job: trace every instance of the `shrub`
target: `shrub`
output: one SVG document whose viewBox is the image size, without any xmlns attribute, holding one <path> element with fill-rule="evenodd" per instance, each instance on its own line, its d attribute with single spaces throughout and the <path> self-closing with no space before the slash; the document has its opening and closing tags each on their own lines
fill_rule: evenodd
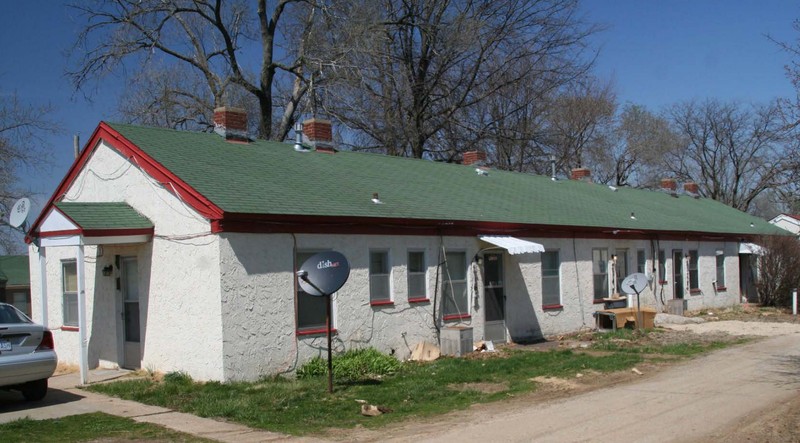
<svg viewBox="0 0 800 443">
<path fill-rule="evenodd" d="M 791 290 L 800 286 L 800 242 L 795 238 L 787 236 L 764 236 L 758 242 L 764 249 L 764 253 L 758 259 L 758 267 L 759 273 L 756 285 L 760 303 L 765 306 L 787 307 L 791 305 Z"/>
<path fill-rule="evenodd" d="M 177 384 L 191 384 L 193 380 L 192 380 L 191 376 L 184 372 L 180 371 L 178 372 L 170 372 L 166 374 L 163 379 L 164 383 Z"/>
<path fill-rule="evenodd" d="M 392 356 L 384 354 L 372 348 L 349 350 L 341 355 L 334 357 L 332 362 L 334 378 L 340 381 L 361 381 L 394 374 L 400 369 L 401 363 Z M 327 360 L 320 357 L 316 357 L 300 367 L 297 371 L 297 377 L 304 378 L 322 376 L 327 374 Z"/>
</svg>

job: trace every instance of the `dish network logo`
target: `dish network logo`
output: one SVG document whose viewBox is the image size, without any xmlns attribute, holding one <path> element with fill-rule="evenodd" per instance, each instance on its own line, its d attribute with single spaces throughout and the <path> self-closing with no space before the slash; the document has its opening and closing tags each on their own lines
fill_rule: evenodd
<svg viewBox="0 0 800 443">
<path fill-rule="evenodd" d="M 320 261 L 317 266 L 317 269 L 323 269 L 339 267 L 340 266 L 340 262 L 333 262 L 329 260 L 323 260 L 325 261 Z"/>
</svg>

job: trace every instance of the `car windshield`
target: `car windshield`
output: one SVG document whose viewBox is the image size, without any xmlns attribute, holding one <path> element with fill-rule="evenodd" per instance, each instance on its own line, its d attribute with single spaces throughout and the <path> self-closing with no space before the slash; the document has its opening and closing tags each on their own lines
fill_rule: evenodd
<svg viewBox="0 0 800 443">
<path fill-rule="evenodd" d="M 0 304 L 0 324 L 18 324 L 33 323 L 30 319 L 15 308 L 13 306 L 4 304 Z"/>
</svg>

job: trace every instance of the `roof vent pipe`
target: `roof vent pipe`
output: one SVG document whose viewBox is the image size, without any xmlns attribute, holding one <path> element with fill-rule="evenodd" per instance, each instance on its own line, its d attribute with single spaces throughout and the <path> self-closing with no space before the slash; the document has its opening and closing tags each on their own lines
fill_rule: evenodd
<svg viewBox="0 0 800 443">
<path fill-rule="evenodd" d="M 556 181 L 556 158 L 554 154 L 550 155 L 551 175 L 551 180 Z"/>
<path fill-rule="evenodd" d="M 302 144 L 303 129 L 303 123 L 297 122 L 294 127 L 295 133 L 295 139 L 294 150 L 298 152 L 307 152 L 311 151 Z"/>
</svg>

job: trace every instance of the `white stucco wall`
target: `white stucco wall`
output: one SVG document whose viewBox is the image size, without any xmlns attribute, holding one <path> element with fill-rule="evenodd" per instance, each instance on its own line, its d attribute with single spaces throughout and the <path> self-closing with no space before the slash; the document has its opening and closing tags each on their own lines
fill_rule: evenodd
<svg viewBox="0 0 800 443">
<path fill-rule="evenodd" d="M 323 355 L 326 346 L 325 335 L 296 335 L 294 299 L 293 251 L 315 251 L 333 249 L 342 253 L 350 260 L 351 272 L 348 281 L 336 295 L 334 303 L 334 325 L 338 332 L 334 340 L 335 350 L 342 350 L 370 346 L 406 359 L 416 344 L 422 341 L 436 342 L 432 303 L 408 303 L 405 265 L 408 250 L 424 250 L 426 257 L 428 295 L 433 296 L 440 240 L 436 237 L 357 235 L 296 235 L 296 246 L 291 234 L 222 234 L 221 253 L 226 379 L 253 379 L 268 374 L 291 371 L 314 356 Z M 389 250 L 392 269 L 391 281 L 393 305 L 370 306 L 368 262 L 370 249 Z M 466 252 L 468 261 L 477 251 L 477 241 L 473 238 L 443 238 L 446 249 Z M 467 319 L 459 324 L 472 325 Z"/>
<path fill-rule="evenodd" d="M 66 194 L 64 201 L 97 202 L 124 201 L 151 220 L 155 227 L 155 237 L 147 244 L 119 246 L 109 245 L 102 246 L 102 256 L 97 257 L 98 248 L 85 247 L 87 319 L 89 328 L 90 366 L 113 366 L 119 363 L 121 334 L 121 306 L 120 293 L 116 288 L 117 269 L 111 277 L 101 276 L 101 267 L 114 263 L 114 255 L 135 256 L 139 259 L 139 277 L 142 344 L 142 368 L 163 371 L 183 370 L 198 380 L 222 379 L 222 319 L 220 307 L 220 284 L 219 237 L 211 234 L 209 223 L 174 195 L 113 149 L 101 144 L 95 151 Z M 75 247 L 47 247 L 48 326 L 54 330 L 57 349 L 61 361 L 74 364 L 78 363 L 78 332 L 60 330 L 63 316 L 60 260 L 76 258 Z M 39 316 L 41 291 L 39 282 L 38 251 L 31 245 L 32 308 L 35 318 Z"/>
<path fill-rule="evenodd" d="M 440 241 L 450 251 L 465 251 L 468 262 L 485 244 L 472 237 L 443 237 L 359 235 L 330 235 L 288 234 L 221 234 L 222 307 L 225 366 L 225 379 L 254 379 L 267 374 L 290 372 L 312 357 L 324 354 L 325 335 L 307 336 L 295 334 L 293 251 L 337 250 L 347 257 L 351 265 L 351 278 L 337 294 L 334 305 L 335 326 L 338 332 L 333 344 L 336 351 L 371 346 L 405 359 L 419 341 L 436 341 L 432 303 L 411 303 L 407 302 L 406 263 L 408 250 L 424 250 L 426 254 L 428 294 L 433 298 Z M 539 254 L 509 255 L 503 250 L 506 297 L 506 322 L 510 340 L 522 341 L 595 327 L 593 313 L 604 306 L 593 302 L 592 248 L 606 248 L 611 256 L 619 249 L 628 249 L 628 273 L 636 272 L 636 250 L 645 249 L 647 274 L 652 272 L 659 248 L 666 251 L 667 284 L 659 284 L 657 276 L 640 297 L 641 305 L 660 307 L 673 296 L 671 277 L 673 249 L 680 249 L 684 256 L 690 250 L 698 249 L 700 293 L 684 295 L 691 310 L 738 304 L 738 259 L 736 242 L 663 242 L 651 244 L 650 240 L 569 239 L 529 238 L 560 254 L 561 309 L 543 309 L 541 293 L 541 260 Z M 369 302 L 368 258 L 370 250 L 388 250 L 390 255 L 393 306 L 371 306 Z M 484 338 L 484 304 L 481 272 L 473 262 L 467 274 L 472 317 L 458 322 L 445 322 L 445 326 L 472 326 L 475 341 Z M 712 283 L 716 278 L 716 253 L 719 249 L 725 253 L 727 291 L 715 292 Z"/>
</svg>

